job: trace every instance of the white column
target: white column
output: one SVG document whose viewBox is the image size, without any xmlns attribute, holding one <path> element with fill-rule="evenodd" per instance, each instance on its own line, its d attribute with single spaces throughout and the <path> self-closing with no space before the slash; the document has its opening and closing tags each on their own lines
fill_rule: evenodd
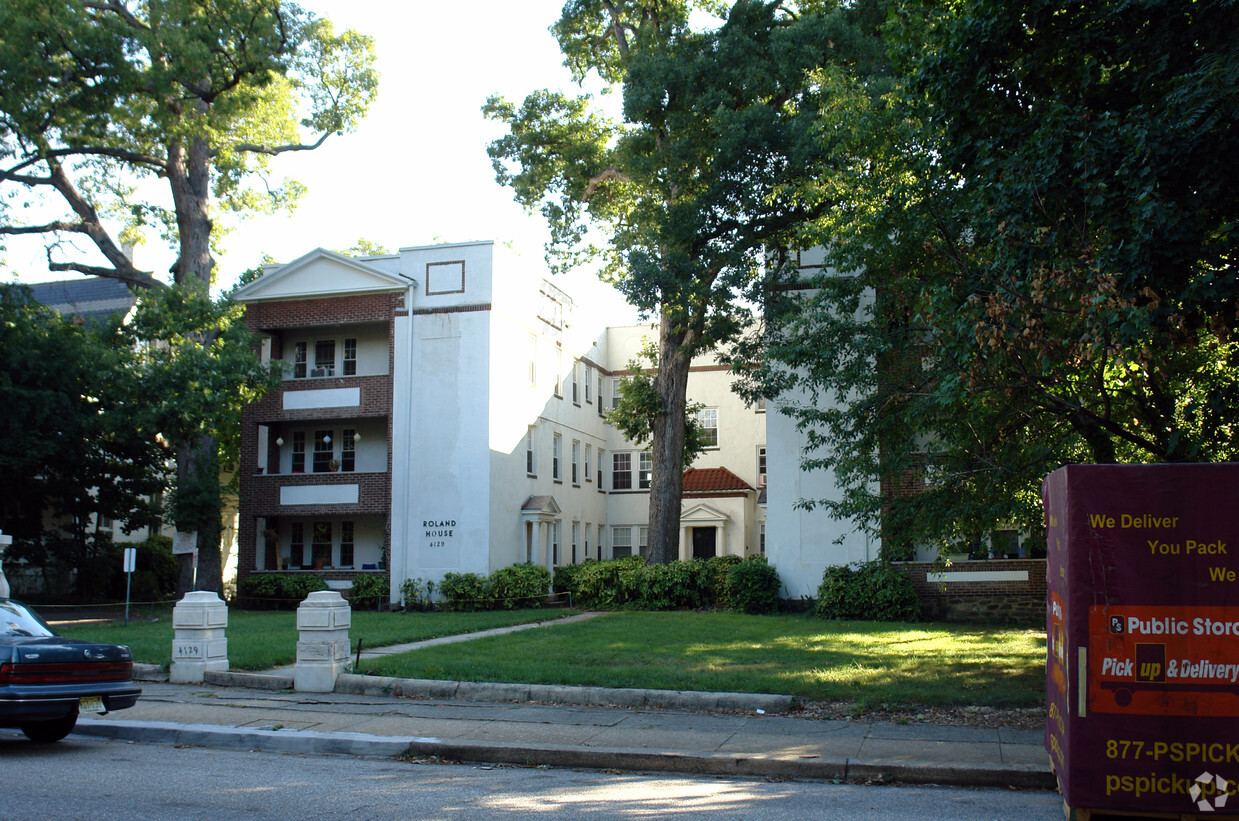
<svg viewBox="0 0 1239 821">
<path fill-rule="evenodd" d="M 716 526 L 716 537 L 717 555 L 727 555 L 726 523 Z"/>
<path fill-rule="evenodd" d="M 228 617 L 227 606 L 213 591 L 194 591 L 186 594 L 174 608 L 173 617 L 174 635 L 169 679 L 171 683 L 202 683 L 206 672 L 222 672 L 228 669 L 226 631 Z"/>
<path fill-rule="evenodd" d="M 681 525 L 679 532 L 678 557 L 682 561 L 686 561 L 691 557 L 689 549 L 688 525 Z"/>
<path fill-rule="evenodd" d="M 297 610 L 299 637 L 293 687 L 296 691 L 319 692 L 333 692 L 338 675 L 350 668 L 350 648 L 349 629 L 351 625 L 351 609 L 337 591 L 317 591 L 310 594 Z"/>
</svg>

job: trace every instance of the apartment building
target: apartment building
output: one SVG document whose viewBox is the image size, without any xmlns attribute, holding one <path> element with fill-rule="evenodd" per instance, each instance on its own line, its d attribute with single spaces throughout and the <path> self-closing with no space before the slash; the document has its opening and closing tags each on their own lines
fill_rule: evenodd
<svg viewBox="0 0 1239 821">
<path fill-rule="evenodd" d="M 238 533 L 239 577 L 265 572 L 322 574 L 332 587 L 347 588 L 357 573 L 382 571 L 389 575 L 394 600 L 405 578 L 437 579 L 449 571 L 482 573 L 524 561 L 548 566 L 642 553 L 646 549 L 650 456 L 604 422 L 615 401 L 619 379 L 651 330 L 644 327 L 605 327 L 593 321 L 537 269 L 489 241 L 405 248 L 394 254 L 356 259 L 319 249 L 285 265 L 273 266 L 237 292 L 251 327 L 264 336 L 264 357 L 284 363 L 284 383 L 244 412 Z M 731 391 L 726 368 L 705 359 L 692 367 L 689 397 L 706 405 L 700 419 L 711 434 L 710 445 L 685 477 L 680 556 L 747 555 L 764 550 L 766 465 L 764 408 L 749 407 Z"/>
</svg>

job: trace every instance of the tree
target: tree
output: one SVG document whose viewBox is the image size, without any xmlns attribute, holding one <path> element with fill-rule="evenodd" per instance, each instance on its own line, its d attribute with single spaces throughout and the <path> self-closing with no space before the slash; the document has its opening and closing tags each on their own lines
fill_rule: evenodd
<svg viewBox="0 0 1239 821">
<path fill-rule="evenodd" d="M 177 252 L 170 271 L 175 284 L 206 295 L 211 279 L 217 214 L 290 207 L 302 189 L 294 182 L 270 187 L 265 174 L 271 156 L 317 148 L 330 134 L 348 131 L 357 123 L 377 91 L 370 39 L 351 31 L 337 34 L 330 23 L 280 0 L 49 0 L 8 0 L 0 11 L 0 183 L 22 207 L 0 211 L 0 235 L 42 235 L 48 239 L 48 268 L 117 278 L 140 287 L 161 287 L 161 279 L 135 267 L 120 245 L 153 225 Z M 177 441 L 178 481 L 207 488 L 216 457 L 213 437 L 205 434 Z M 199 589 L 220 590 L 219 521 L 191 518 L 176 522 L 179 529 L 199 533 Z M 65 259 L 65 237 L 87 239 L 99 259 Z M 216 341 L 214 332 L 204 332 L 196 341 L 207 348 Z"/>
<path fill-rule="evenodd" d="M 115 322 L 76 324 L 37 303 L 22 286 L 0 286 L 0 403 L 6 410 L 0 417 L 0 427 L 6 446 L 0 453 L 0 528 L 17 537 L 10 557 L 27 559 L 46 569 L 78 572 L 79 593 L 86 561 L 106 540 L 91 532 L 91 523 L 110 518 L 127 532 L 159 522 L 161 512 L 153 500 L 166 484 L 165 456 L 152 431 L 141 424 L 147 390 L 136 366 L 136 352 Z M 43 514 L 52 513 L 69 536 L 62 538 L 58 532 L 44 532 Z"/>
<path fill-rule="evenodd" d="M 722 12 L 721 4 L 627 0 L 571 0 L 553 28 L 568 66 L 579 81 L 590 75 L 623 92 L 623 122 L 613 122 L 589 94 L 573 98 L 545 90 L 529 94 L 520 107 L 492 97 L 483 111 L 508 125 L 510 133 L 489 146 L 498 177 L 528 209 L 540 208 L 552 229 L 547 259 L 555 271 L 599 259 L 603 272 L 637 308 L 659 317 L 658 355 L 652 389 L 659 405 L 652 421 L 652 477 L 649 521 L 650 561 L 667 563 L 677 557 L 688 374 L 692 357 L 733 338 L 751 320 L 740 301 L 757 280 L 766 247 L 788 243 L 799 227 L 825 208 L 813 185 L 835 159 L 823 114 L 835 101 L 831 92 L 844 67 L 874 60 L 870 42 L 858 25 L 868 4 L 737 1 L 718 28 L 701 32 L 689 24 L 693 12 Z M 595 245 L 591 231 L 606 232 L 606 245 Z"/>
<path fill-rule="evenodd" d="M 990 528 L 1011 523 L 1038 530 L 1038 484 L 1046 472 L 1067 461 L 1177 461 L 1235 459 L 1235 404 L 1239 398 L 1234 227 L 1239 200 L 1234 189 L 1239 45 L 1230 34 L 1239 13 L 1233 2 L 1084 2 L 1080 0 L 1001 0 L 973 4 L 901 3 L 900 25 L 887 28 L 903 81 L 879 105 L 848 124 L 853 161 L 822 181 L 841 204 L 815 226 L 835 268 L 855 276 L 820 279 L 814 297 L 778 308 L 760 388 L 801 387 L 810 401 L 788 408 L 807 431 L 810 465 L 833 468 L 845 487 L 839 499 L 817 500 L 883 531 L 884 549 L 910 542 L 970 540 Z M 908 478 L 924 490 L 913 498 L 893 499 L 893 486 Z"/>
</svg>

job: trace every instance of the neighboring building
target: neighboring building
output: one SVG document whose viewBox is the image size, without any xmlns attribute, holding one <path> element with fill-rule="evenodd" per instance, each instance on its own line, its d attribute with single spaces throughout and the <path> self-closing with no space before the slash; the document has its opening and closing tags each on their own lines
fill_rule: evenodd
<svg viewBox="0 0 1239 821">
<path fill-rule="evenodd" d="M 357 573 L 388 571 L 394 600 L 404 579 L 438 580 L 447 572 L 487 573 L 518 562 L 534 562 L 549 567 L 646 551 L 650 457 L 604 422 L 621 376 L 651 330 L 643 327 L 598 327 L 584 322 L 569 296 L 490 241 L 400 249 L 396 254 L 355 259 L 320 249 L 267 272 L 235 293 L 252 328 L 265 336 L 264 357 L 285 362 L 285 384 L 244 411 L 240 482 L 239 573 L 319 571 L 333 587 L 346 588 Z M 765 510 L 759 501 L 765 478 L 765 412 L 747 406 L 734 393 L 725 367 L 701 361 L 690 372 L 689 397 L 706 405 L 701 417 L 714 441 L 686 476 L 679 556 L 760 553 Z"/>
<path fill-rule="evenodd" d="M 117 316 L 123 319 L 128 317 L 137 303 L 137 296 L 127 284 L 117 279 L 104 277 L 80 277 L 75 279 L 27 285 L 34 300 L 76 322 L 92 322 Z"/>
</svg>

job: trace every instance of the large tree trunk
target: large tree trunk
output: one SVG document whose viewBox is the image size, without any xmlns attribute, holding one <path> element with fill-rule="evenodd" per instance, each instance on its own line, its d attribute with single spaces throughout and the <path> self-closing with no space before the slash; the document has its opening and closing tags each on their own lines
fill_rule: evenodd
<svg viewBox="0 0 1239 821">
<path fill-rule="evenodd" d="M 685 436 L 686 392 L 691 356 L 685 333 L 675 328 L 664 312 L 660 320 L 658 373 L 655 378 L 655 390 L 662 403 L 663 411 L 652 420 L 652 470 L 649 513 L 649 563 L 667 564 L 679 558 L 679 539 Z"/>
<path fill-rule="evenodd" d="M 176 207 L 179 240 L 178 257 L 171 269 L 177 285 L 196 287 L 209 294 L 213 264 L 210 239 L 212 224 L 210 217 L 211 161 L 209 145 L 203 138 L 193 138 L 187 148 L 179 141 L 171 143 L 169 157 L 169 181 Z M 195 493 L 194 503 L 185 507 L 193 512 L 186 521 L 177 521 L 178 530 L 197 531 L 198 567 L 194 589 L 222 594 L 221 517 L 222 506 L 218 478 L 217 443 L 213 435 L 202 434 L 182 442 L 178 448 L 178 493 Z M 202 344 L 209 345 L 213 338 L 203 338 Z"/>
</svg>

